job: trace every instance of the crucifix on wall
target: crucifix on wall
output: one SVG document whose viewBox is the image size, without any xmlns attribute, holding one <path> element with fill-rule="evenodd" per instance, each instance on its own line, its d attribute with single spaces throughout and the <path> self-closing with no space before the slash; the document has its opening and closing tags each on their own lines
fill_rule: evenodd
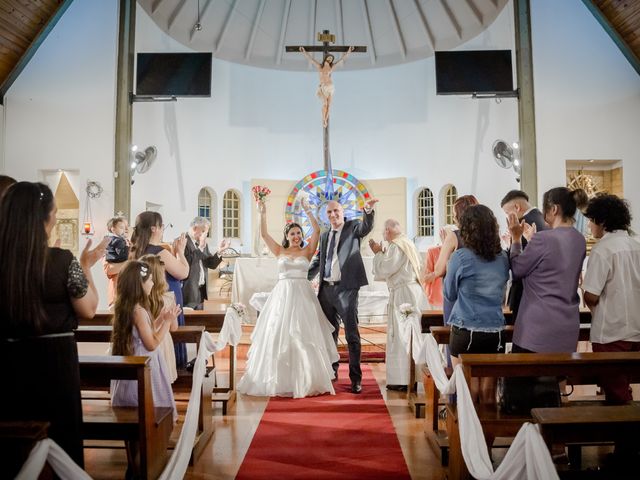
<svg viewBox="0 0 640 480">
<path fill-rule="evenodd" d="M 329 147 L 329 112 L 333 94 L 335 89 L 332 80 L 331 75 L 334 69 L 342 63 L 351 52 L 367 52 L 367 46 L 347 46 L 329 45 L 335 42 L 335 35 L 330 33 L 328 29 L 322 32 L 317 34 L 318 41 L 322 42 L 322 45 L 301 46 L 301 45 L 288 46 L 284 47 L 286 52 L 302 52 L 308 60 L 313 63 L 319 74 L 319 83 L 317 95 L 323 103 L 322 110 L 324 157 L 324 167 L 329 173 L 331 170 Z M 322 63 L 315 60 L 308 52 L 323 52 L 323 58 Z M 342 52 L 343 54 L 337 62 L 334 62 L 335 58 L 334 53 Z"/>
</svg>

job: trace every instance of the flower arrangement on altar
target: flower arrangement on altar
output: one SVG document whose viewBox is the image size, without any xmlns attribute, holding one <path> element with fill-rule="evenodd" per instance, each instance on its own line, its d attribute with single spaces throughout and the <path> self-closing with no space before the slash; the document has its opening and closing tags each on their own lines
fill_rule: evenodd
<svg viewBox="0 0 640 480">
<path fill-rule="evenodd" d="M 252 191 L 254 198 L 256 202 L 260 202 L 265 200 L 267 196 L 271 193 L 271 191 L 268 187 L 264 186 L 257 185 L 253 187 L 252 186 Z"/>
<path fill-rule="evenodd" d="M 416 312 L 416 311 L 412 305 L 408 303 L 404 303 L 399 306 L 399 311 L 405 320 L 411 315 Z"/>
</svg>

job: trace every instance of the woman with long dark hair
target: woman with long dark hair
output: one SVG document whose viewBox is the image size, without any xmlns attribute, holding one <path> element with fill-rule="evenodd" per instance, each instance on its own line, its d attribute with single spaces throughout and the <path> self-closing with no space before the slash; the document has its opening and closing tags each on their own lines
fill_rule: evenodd
<svg viewBox="0 0 640 480">
<path fill-rule="evenodd" d="M 443 284 L 443 292 L 445 300 L 452 305 L 448 319 L 451 329 L 449 348 L 451 352 L 453 367 L 458 363 L 458 355 L 462 353 L 504 353 L 505 340 L 502 336 L 505 320 L 502 309 L 502 302 L 509 273 L 509 264 L 507 256 L 501 247 L 497 221 L 491 210 L 482 204 L 467 207 L 460 220 L 460 234 L 465 246 L 456 250 L 451 257 Z M 476 380 L 470 387 L 473 395 L 481 394 L 484 402 L 494 398 L 494 382 L 489 379 L 484 379 L 481 389 Z"/>
<path fill-rule="evenodd" d="M 176 305 L 183 306 L 182 280 L 188 277 L 189 271 L 189 264 L 184 254 L 187 240 L 184 233 L 177 238 L 169 250 L 163 242 L 164 223 L 160 213 L 151 211 L 144 211 L 137 216 L 133 234 L 131 239 L 132 245 L 130 253 L 130 259 L 139 259 L 144 255 L 158 255 L 164 264 L 166 277 L 170 292 L 174 293 Z M 176 363 L 178 367 L 183 367 L 187 362 L 186 346 L 182 343 L 176 343 L 175 347 Z M 185 325 L 184 316 L 181 310 L 178 319 L 179 325 Z"/>
<path fill-rule="evenodd" d="M 41 183 L 19 182 L 9 188 L 2 199 L 0 207 L 0 363 L 3 368 L 2 381 L 12 389 L 0 396 L 0 416 L 6 420 L 40 420 L 50 422 L 49 436 L 61 446 L 79 466 L 83 466 L 83 448 L 81 432 L 82 417 L 77 348 L 73 331 L 78 325 L 78 317 L 93 318 L 98 304 L 98 296 L 91 274 L 91 268 L 103 254 L 107 241 L 103 240 L 95 249 L 90 250 L 91 240 L 87 242 L 78 261 L 69 250 L 48 247 L 48 239 L 57 219 L 55 200 L 49 187 Z"/>
<path fill-rule="evenodd" d="M 285 226 L 283 239 L 280 245 L 268 234 L 265 204 L 262 200 L 259 205 L 261 217 L 261 236 L 273 254 L 278 258 L 278 281 L 261 311 L 252 336 L 245 373 L 238 384 L 238 391 L 244 394 L 262 396 L 284 396 L 298 398 L 326 393 L 335 394 L 332 384 L 334 376 L 332 364 L 340 359 L 332 335 L 333 328 L 324 314 L 307 276 L 310 260 L 316 251 L 320 232 L 318 223 L 307 204 L 303 206 L 313 228 L 309 243 L 305 244 L 303 231 L 298 223 L 290 223 Z"/>
</svg>

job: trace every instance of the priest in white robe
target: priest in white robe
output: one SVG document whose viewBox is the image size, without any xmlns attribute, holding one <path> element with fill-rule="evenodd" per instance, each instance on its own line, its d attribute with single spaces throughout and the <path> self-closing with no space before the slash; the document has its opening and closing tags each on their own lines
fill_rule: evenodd
<svg viewBox="0 0 640 480">
<path fill-rule="evenodd" d="M 389 289 L 389 300 L 387 310 L 387 329 L 386 362 L 387 390 L 406 390 L 410 376 L 410 358 L 411 328 L 407 321 L 406 312 L 401 312 L 400 305 L 410 304 L 415 313 L 429 308 L 428 301 L 420 283 L 421 273 L 421 266 L 420 257 L 414 244 L 402 233 L 399 222 L 393 219 L 389 219 L 385 222 L 384 239 L 389 244 L 384 250 L 381 244 L 370 239 L 369 245 L 375 255 L 373 261 L 373 270 L 374 278 L 379 281 L 386 281 Z"/>
</svg>

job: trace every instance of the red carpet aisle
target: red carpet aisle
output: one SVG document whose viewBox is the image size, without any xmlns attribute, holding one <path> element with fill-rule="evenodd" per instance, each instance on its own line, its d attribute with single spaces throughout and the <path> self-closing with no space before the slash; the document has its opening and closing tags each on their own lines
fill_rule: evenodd
<svg viewBox="0 0 640 480">
<path fill-rule="evenodd" d="M 269 402 L 236 479 L 274 479 L 278 478 L 297 479 L 401 479 L 410 477 L 394 428 L 378 386 L 368 366 L 363 365 L 363 392 L 359 395 L 351 394 L 347 365 L 341 365 L 339 380 L 335 385 L 336 396 L 327 395 L 302 399 L 273 398 Z"/>
</svg>

